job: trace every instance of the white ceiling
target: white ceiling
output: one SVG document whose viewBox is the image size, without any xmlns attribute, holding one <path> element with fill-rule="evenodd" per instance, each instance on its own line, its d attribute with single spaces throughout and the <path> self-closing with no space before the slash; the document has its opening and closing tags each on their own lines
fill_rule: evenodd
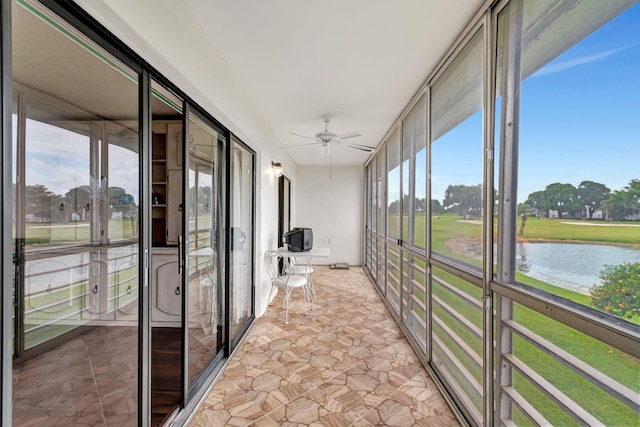
<svg viewBox="0 0 640 427">
<path fill-rule="evenodd" d="M 302 1 L 298 0 L 182 0 L 193 18 L 210 39 L 212 48 L 216 49 L 285 147 L 313 142 L 288 133 L 292 132 L 312 136 L 324 129 L 323 114 L 334 115 L 328 129 L 339 134 L 359 130 L 365 135 L 348 141 L 355 143 L 376 146 L 485 1 L 481 0 L 334 0 Z M 287 149 L 298 165 L 328 165 L 329 158 L 320 156 L 320 147 L 315 145 Z M 334 165 L 362 164 L 368 157 L 368 153 L 342 146 L 333 146 L 331 160 Z"/>
</svg>

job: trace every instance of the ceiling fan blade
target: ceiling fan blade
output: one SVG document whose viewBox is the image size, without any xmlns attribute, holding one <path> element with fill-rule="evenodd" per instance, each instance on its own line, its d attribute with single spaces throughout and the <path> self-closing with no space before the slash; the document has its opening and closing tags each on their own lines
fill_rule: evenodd
<svg viewBox="0 0 640 427">
<path fill-rule="evenodd" d="M 354 146 L 356 146 L 370 150 L 375 150 L 375 147 L 361 144 L 353 143 L 350 142 L 349 145 Z"/>
<path fill-rule="evenodd" d="M 347 144 L 348 147 L 363 151 L 368 152 L 370 152 L 374 149 L 370 147 L 367 148 L 364 148 L 360 146 L 349 144 Z"/>
<path fill-rule="evenodd" d="M 343 139 L 347 139 L 362 136 L 362 133 L 358 131 L 352 131 L 340 135 L 336 138 Z"/>
<path fill-rule="evenodd" d="M 289 132 L 290 134 L 304 138 L 309 139 L 316 141 L 319 141 L 314 137 L 312 137 L 300 134 L 293 132 Z"/>
<path fill-rule="evenodd" d="M 308 146 L 317 145 L 317 142 L 312 142 L 314 143 L 308 143 L 295 145 L 278 147 L 277 150 L 284 149 L 295 148 Z"/>
</svg>

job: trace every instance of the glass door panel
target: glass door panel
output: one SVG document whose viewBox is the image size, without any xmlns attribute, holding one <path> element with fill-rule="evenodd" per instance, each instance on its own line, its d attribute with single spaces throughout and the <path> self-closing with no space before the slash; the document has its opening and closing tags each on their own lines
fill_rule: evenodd
<svg viewBox="0 0 640 427">
<path fill-rule="evenodd" d="M 224 240 L 223 202 L 224 197 L 222 184 L 225 136 L 192 113 L 188 118 L 188 127 L 187 146 L 189 155 L 188 160 L 188 191 L 186 197 L 185 221 L 187 222 L 187 283 L 187 349 L 188 353 L 187 370 L 188 385 L 191 390 L 196 379 L 218 352 L 222 350 L 226 338 L 224 334 L 225 303 Z"/>
<path fill-rule="evenodd" d="M 231 283 L 230 308 L 231 314 L 230 333 L 232 339 L 238 334 L 242 327 L 253 315 L 253 264 L 252 252 L 253 244 L 253 185 L 254 167 L 253 154 L 240 143 L 234 139 L 231 160 L 231 215 L 229 219 L 231 228 L 230 261 L 230 277 Z"/>
<path fill-rule="evenodd" d="M 17 1 L 12 4 L 12 44 L 15 148 L 12 161 L 15 172 L 15 279 L 16 318 L 13 378 L 13 425 L 101 425 L 136 426 L 138 421 L 138 291 L 138 232 L 137 215 L 139 200 L 138 74 L 60 19 L 35 3 Z"/>
<path fill-rule="evenodd" d="M 182 278 L 182 263 L 179 238 L 182 234 L 182 208 L 184 188 L 182 184 L 183 118 L 183 101 L 174 94 L 153 80 L 151 86 L 152 139 L 151 148 L 151 181 L 152 193 L 151 216 L 148 220 L 151 224 L 151 272 L 150 276 L 151 348 L 151 418 L 153 426 L 159 425 L 175 411 L 179 409 L 183 393 L 182 383 L 183 379 L 182 361 L 184 356 L 182 341 L 182 308 L 184 296 Z"/>
</svg>

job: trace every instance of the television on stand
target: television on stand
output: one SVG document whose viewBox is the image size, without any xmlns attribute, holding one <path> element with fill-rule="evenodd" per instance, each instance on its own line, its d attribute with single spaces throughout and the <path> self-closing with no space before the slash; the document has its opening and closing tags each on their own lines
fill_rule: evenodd
<svg viewBox="0 0 640 427">
<path fill-rule="evenodd" d="M 301 227 L 294 227 L 291 231 L 284 233 L 283 237 L 289 251 L 294 252 L 302 252 L 311 250 L 313 246 L 313 233 L 311 228 Z"/>
</svg>

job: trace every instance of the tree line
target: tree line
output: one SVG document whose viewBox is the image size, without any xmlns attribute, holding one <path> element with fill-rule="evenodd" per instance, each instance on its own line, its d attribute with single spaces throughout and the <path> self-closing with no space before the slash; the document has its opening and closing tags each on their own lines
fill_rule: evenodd
<svg viewBox="0 0 640 427">
<path fill-rule="evenodd" d="M 483 195 L 481 185 L 472 186 L 462 185 L 449 185 L 445 193 L 445 197 L 442 203 L 436 199 L 431 199 L 431 211 L 435 214 L 449 212 L 461 215 L 472 215 L 477 216 L 481 215 Z M 426 198 L 415 198 L 413 209 L 417 212 L 423 212 L 426 208 Z M 399 213 L 400 201 L 394 200 L 388 205 L 388 213 Z M 408 212 L 410 197 L 405 194 L 402 201 L 402 206 L 403 212 Z"/>
<path fill-rule="evenodd" d="M 86 185 L 76 187 L 71 189 L 63 195 L 56 194 L 48 189 L 45 185 L 38 184 L 25 186 L 25 213 L 31 220 L 48 222 L 65 223 L 77 219 L 87 219 L 91 204 L 90 187 Z M 120 187 L 109 187 L 107 198 L 110 207 L 122 211 L 135 206 L 135 201 L 133 196 Z M 15 197 L 15 185 L 14 187 L 14 199 Z"/>
<path fill-rule="evenodd" d="M 529 195 L 526 201 L 518 205 L 518 215 L 525 214 L 529 215 L 534 213 L 542 217 L 549 217 L 551 211 L 557 211 L 560 217 L 567 216 L 571 218 L 583 217 L 591 220 L 595 212 L 602 211 L 605 220 L 620 221 L 632 216 L 640 214 L 640 180 L 632 179 L 629 184 L 620 190 L 612 191 L 604 184 L 587 180 L 581 182 L 577 187 L 567 183 L 553 183 L 546 186 L 544 190 L 534 192 Z M 442 202 L 436 199 L 431 199 L 431 212 L 436 214 L 449 212 L 463 216 L 481 216 L 483 205 L 483 190 L 482 185 L 448 185 Z M 420 213 L 426 209 L 426 198 L 415 198 L 413 210 Z M 388 211 L 392 213 L 399 213 L 400 201 L 395 200 L 389 204 Z M 410 199 L 408 195 L 404 195 L 402 201 L 403 212 L 408 212 Z M 494 200 L 498 200 L 496 191 Z"/>
<path fill-rule="evenodd" d="M 571 184 L 553 183 L 546 186 L 544 190 L 534 192 L 529 195 L 526 201 L 518 206 L 519 213 L 529 214 L 535 212 L 542 217 L 549 217 L 551 209 L 557 211 L 560 217 L 566 214 L 569 218 L 584 217 L 591 220 L 595 211 L 602 211 L 605 220 L 621 221 L 629 217 L 640 213 L 640 180 L 634 179 L 621 190 L 611 191 L 606 185 L 592 181 L 582 181 L 577 188 Z"/>
</svg>

